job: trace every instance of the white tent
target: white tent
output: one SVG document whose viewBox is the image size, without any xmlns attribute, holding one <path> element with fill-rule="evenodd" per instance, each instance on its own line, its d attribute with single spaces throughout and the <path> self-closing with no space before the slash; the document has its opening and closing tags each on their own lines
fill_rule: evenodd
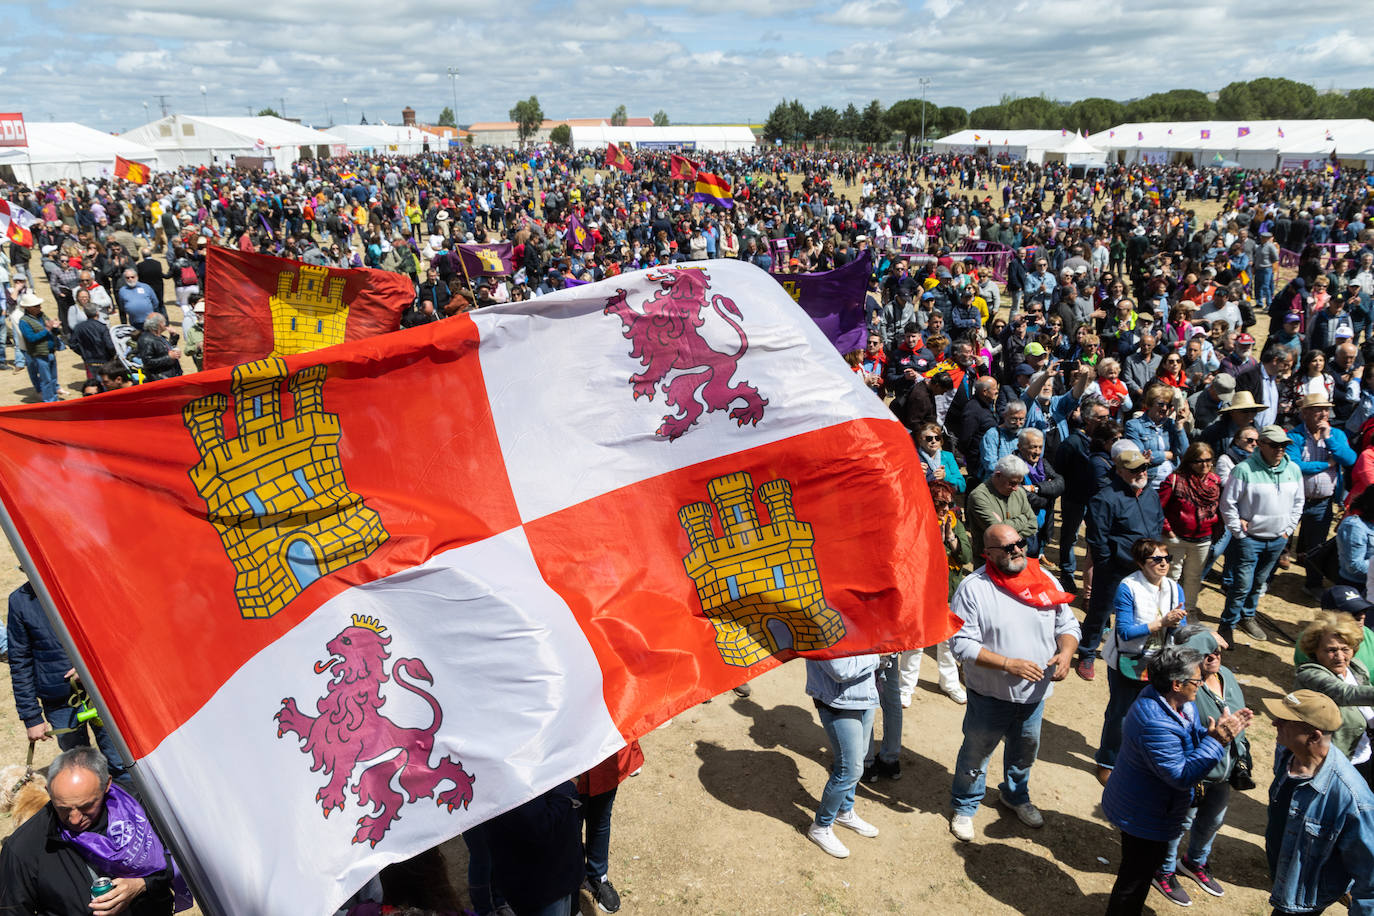
<svg viewBox="0 0 1374 916">
<path fill-rule="evenodd" d="M 1069 131 L 1059 130 L 980 130 L 966 129 L 931 142 L 932 152 L 959 155 L 973 155 L 996 159 L 1002 158 L 1013 161 L 1026 161 L 1032 163 L 1059 162 L 1071 165 L 1101 163 L 1105 161 L 1105 152 L 1098 146 Z"/>
<path fill-rule="evenodd" d="M 747 125 L 706 125 L 636 126 L 615 127 L 604 125 L 571 126 L 573 149 L 604 149 L 608 143 L 629 144 L 632 148 L 645 150 L 666 149 L 709 152 L 727 152 L 754 149 L 756 142 L 753 132 Z"/>
<path fill-rule="evenodd" d="M 157 150 L 159 168 L 169 170 L 184 166 L 233 165 L 237 159 L 269 160 L 278 168 L 289 166 L 298 160 L 346 156 L 348 146 L 343 138 L 275 117 L 206 117 L 183 115 L 171 115 L 126 132 L 124 137 Z"/>
<path fill-rule="evenodd" d="M 1360 165 L 1364 160 L 1363 151 L 1374 147 L 1374 122 L 1367 119 L 1294 120 L 1159 122 L 1123 124 L 1088 137 L 1092 143 L 1108 150 L 1111 161 L 1126 164 L 1154 164 L 1187 163 L 1202 167 L 1214 161 L 1218 155 L 1249 169 L 1297 169 L 1325 167 L 1333 151 L 1348 165 Z"/>
<path fill-rule="evenodd" d="M 366 151 L 386 155 L 414 155 L 424 153 L 427 144 L 430 149 L 447 148 L 447 140 L 413 126 L 373 125 L 337 125 L 330 128 L 331 133 L 343 138 L 350 150 Z"/>
<path fill-rule="evenodd" d="M 31 122 L 26 123 L 28 147 L 11 147 L 0 149 L 0 165 L 12 168 L 16 180 L 31 186 L 48 181 L 112 177 L 116 156 L 153 166 L 157 153 L 144 145 L 73 122 Z"/>
</svg>

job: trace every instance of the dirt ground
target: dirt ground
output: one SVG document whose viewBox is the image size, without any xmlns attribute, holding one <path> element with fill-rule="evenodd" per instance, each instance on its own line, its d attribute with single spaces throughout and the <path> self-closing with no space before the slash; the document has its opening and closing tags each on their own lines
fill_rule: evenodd
<svg viewBox="0 0 1374 916">
<path fill-rule="evenodd" d="M 846 861 L 830 858 L 803 835 L 820 797 L 830 760 L 826 739 L 804 687 L 804 666 L 797 661 L 756 679 L 749 700 L 726 694 L 677 717 L 641 740 L 647 762 L 641 774 L 622 785 L 615 807 L 610 876 L 623 896 L 623 913 L 704 914 L 1012 913 L 1051 914 L 1102 913 L 1118 862 L 1118 833 L 1103 819 L 1092 760 L 1108 695 L 1104 674 L 1090 684 L 1070 675 L 1047 703 L 1039 759 L 1032 773 L 1031 798 L 1045 813 L 1046 827 L 1031 831 L 994 801 L 1001 770 L 1000 754 L 990 764 L 989 795 L 975 819 L 976 841 L 963 845 L 948 833 L 950 773 L 959 746 L 963 710 L 924 680 L 905 716 L 901 779 L 858 789 L 857 811 L 882 830 L 875 840 L 839 831 L 852 853 Z M 1234 796 L 1212 858 L 1213 870 L 1228 892 L 1217 900 L 1184 880 L 1198 913 L 1267 914 L 1268 878 L 1262 842 L 1275 731 L 1261 715 L 1250 728 L 1259 788 Z M 1241 644 L 1225 656 L 1252 707 L 1291 688 L 1293 638 L 1313 613 L 1297 567 L 1278 576 L 1259 613 L 1272 641 Z M 27 747 L 23 728 L 11 712 L 0 713 L 0 766 L 23 762 Z M 0 406 L 36 400 L 26 374 L 0 370 Z M 80 364 L 69 350 L 59 354 L 59 379 L 66 396 L 79 397 Z M 0 587 L 7 593 L 23 582 L 8 544 L 0 544 Z M 463 893 L 465 856 L 461 840 L 443 846 L 453 885 Z M 1200 599 L 1204 621 L 1215 625 L 1223 600 L 1211 582 Z M 0 677 L 0 710 L 13 710 L 9 679 Z M 1172 912 L 1173 905 L 1154 892 L 1146 904 L 1157 913 Z M 45 765 L 57 751 L 52 741 L 40 744 L 37 763 Z M 0 838 L 13 831 L 10 819 L 0 816 Z M 582 912 L 597 912 L 584 893 Z M 923 673 L 933 677 L 933 657 Z M 172 327 L 181 317 L 172 305 Z M 1216 205 L 1198 211 L 1211 217 Z M 48 299 L 46 282 L 37 291 Z"/>
</svg>

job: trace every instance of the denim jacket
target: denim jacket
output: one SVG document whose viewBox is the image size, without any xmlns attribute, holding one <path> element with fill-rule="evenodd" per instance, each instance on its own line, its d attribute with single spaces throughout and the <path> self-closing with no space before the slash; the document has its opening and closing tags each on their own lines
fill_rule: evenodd
<svg viewBox="0 0 1374 916">
<path fill-rule="evenodd" d="M 877 654 L 866 654 L 845 658 L 819 661 L 806 659 L 806 693 L 821 703 L 837 709 L 862 710 L 878 706 L 879 700 L 874 675 L 882 658 Z"/>
<path fill-rule="evenodd" d="M 1277 860 L 1270 903 L 1281 912 L 1316 912 L 1338 900 L 1348 891 L 1351 895 L 1350 916 L 1374 916 L 1374 795 L 1345 755 L 1333 747 L 1313 779 L 1295 789 L 1287 816 Z M 1274 763 L 1275 778 L 1271 788 L 1271 805 L 1292 757 L 1291 752 L 1281 747 Z"/>
</svg>

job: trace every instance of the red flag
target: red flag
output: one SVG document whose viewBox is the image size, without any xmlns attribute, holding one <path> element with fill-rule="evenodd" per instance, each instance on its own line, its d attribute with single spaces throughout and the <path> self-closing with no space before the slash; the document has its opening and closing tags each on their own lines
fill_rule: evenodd
<svg viewBox="0 0 1374 916">
<path fill-rule="evenodd" d="M 290 355 L 397 330 L 403 311 L 414 301 L 414 287 L 406 275 L 377 270 L 328 268 L 280 258 L 217 247 L 210 247 L 206 276 L 206 322 L 204 367 L 208 369 L 239 364 L 272 355 Z"/>
<path fill-rule="evenodd" d="M 0 198 L 0 230 L 8 240 L 25 247 L 33 247 L 33 240 L 31 227 L 39 222 L 39 218 L 21 207 Z"/>
<path fill-rule="evenodd" d="M 329 913 L 388 862 L 412 856 L 585 771 L 670 717 L 797 657 L 826 659 L 930 645 L 951 635 L 945 556 L 919 458 L 906 431 L 837 356 L 832 344 L 773 279 L 750 265 L 726 260 L 624 275 L 526 303 L 512 303 L 313 353 L 260 360 L 74 401 L 0 409 L 0 494 L 27 553 L 26 568 L 50 593 L 88 684 L 97 687 L 162 811 L 201 867 L 193 872 L 215 913 Z M 655 322 L 665 303 L 690 312 L 683 336 L 662 332 Z M 176 564 L 148 562 L 174 543 Z"/>
<path fill-rule="evenodd" d="M 699 167 L 699 163 L 680 155 L 672 154 L 670 158 L 670 179 L 675 180 L 681 180 L 692 181 L 696 179 Z"/>
<path fill-rule="evenodd" d="M 32 248 L 34 240 L 30 230 L 21 226 L 16 221 L 11 221 L 6 230 L 6 236 L 10 241 L 23 247 Z"/>
<path fill-rule="evenodd" d="M 626 154 L 614 143 L 608 143 L 605 160 L 605 168 L 618 168 L 626 172 L 631 172 L 633 169 L 632 163 Z"/>
<path fill-rule="evenodd" d="M 141 185 L 146 184 L 149 179 L 149 167 L 141 163 L 129 160 L 116 156 L 114 172 L 115 177 L 123 179 L 135 184 Z"/>
</svg>

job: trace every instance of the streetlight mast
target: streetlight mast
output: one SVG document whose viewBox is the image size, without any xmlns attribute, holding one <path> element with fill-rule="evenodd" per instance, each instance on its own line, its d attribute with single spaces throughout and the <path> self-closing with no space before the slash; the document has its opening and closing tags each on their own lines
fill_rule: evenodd
<svg viewBox="0 0 1374 916">
<path fill-rule="evenodd" d="M 922 118 L 921 122 L 920 145 L 919 154 L 924 155 L 926 111 L 926 87 L 932 82 L 931 78 L 926 77 L 922 77 L 918 79 L 921 89 L 921 112 Z"/>
</svg>

